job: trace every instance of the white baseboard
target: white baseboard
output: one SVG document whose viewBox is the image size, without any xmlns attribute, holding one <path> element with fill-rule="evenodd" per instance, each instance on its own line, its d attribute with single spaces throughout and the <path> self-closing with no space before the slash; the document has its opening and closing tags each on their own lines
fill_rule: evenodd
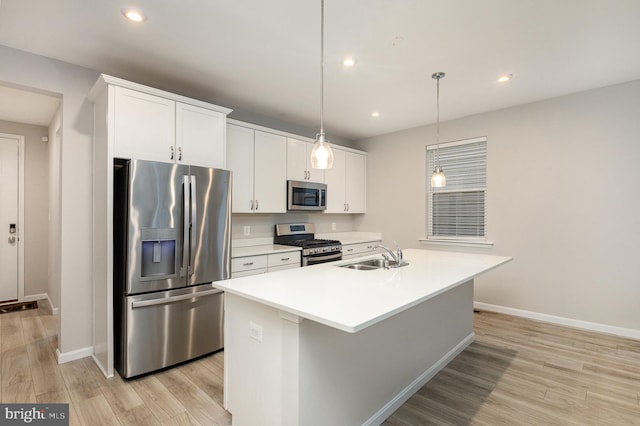
<svg viewBox="0 0 640 426">
<path fill-rule="evenodd" d="M 113 369 L 110 375 L 108 373 L 107 369 L 103 366 L 99 359 L 96 356 L 94 352 L 92 355 L 91 355 L 95 363 L 106 378 L 110 378 L 114 376 Z"/>
<path fill-rule="evenodd" d="M 23 299 L 24 302 L 36 301 L 39 300 L 48 299 L 48 294 L 44 293 L 40 293 L 42 294 L 25 295 Z"/>
<path fill-rule="evenodd" d="M 604 333 L 640 340 L 640 330 L 626 328 L 568 318 L 507 307 L 498 305 L 494 305 L 480 302 L 474 302 L 475 309 L 499 313 L 536 320 L 549 323 L 575 328 Z"/>
<path fill-rule="evenodd" d="M 474 341 L 475 334 L 473 332 L 465 338 L 432 366 L 424 372 L 370 418 L 362 424 L 365 425 L 380 425 L 388 418 L 414 394 L 419 390 L 441 370 L 468 346 Z"/>
<path fill-rule="evenodd" d="M 84 348 L 69 352 L 61 353 L 59 349 L 56 349 L 58 364 L 62 364 L 76 360 L 91 356 L 93 355 L 93 348 L 91 347 Z"/>
<path fill-rule="evenodd" d="M 23 300 L 24 302 L 35 301 L 46 299 L 48 302 L 52 310 L 52 314 L 54 315 L 58 315 L 59 313 L 59 308 L 53 306 L 53 304 L 48 294 L 49 293 L 42 293 L 40 294 L 36 294 L 32 295 L 24 296 Z"/>
</svg>

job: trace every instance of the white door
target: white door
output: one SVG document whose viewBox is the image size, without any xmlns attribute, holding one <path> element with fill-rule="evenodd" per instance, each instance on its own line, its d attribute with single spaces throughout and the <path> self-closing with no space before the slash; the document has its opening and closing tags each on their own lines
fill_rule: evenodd
<svg viewBox="0 0 640 426">
<path fill-rule="evenodd" d="M 175 102 L 167 99 L 120 87 L 115 87 L 114 128 L 115 138 L 115 157 L 174 163 L 179 156 L 175 146 Z"/>
<path fill-rule="evenodd" d="M 255 134 L 254 157 L 254 191 L 255 207 L 254 211 L 258 213 L 286 213 L 286 137 L 256 130 Z"/>
<path fill-rule="evenodd" d="M 205 167 L 211 167 L 224 169 L 226 165 L 225 114 L 196 106 L 176 102 L 176 133 L 177 159 L 179 163 Z"/>
<path fill-rule="evenodd" d="M 231 124 L 227 124 L 227 168 L 232 171 L 232 213 L 252 213 L 254 209 L 254 193 L 253 189 L 254 173 L 253 153 L 254 145 L 254 130 L 252 129 Z"/>
<path fill-rule="evenodd" d="M 0 302 L 12 301 L 18 300 L 18 225 L 18 178 L 19 150 L 19 139 L 0 136 Z"/>
<path fill-rule="evenodd" d="M 334 146 L 333 148 L 334 158 L 333 168 L 325 170 L 325 182 L 327 185 L 327 204 L 326 213 L 347 213 L 345 189 L 346 163 L 346 151 L 338 149 Z"/>
<path fill-rule="evenodd" d="M 345 197 L 347 205 L 347 213 L 366 213 L 366 159 L 365 155 L 347 152 L 346 155 L 345 193 Z"/>
</svg>

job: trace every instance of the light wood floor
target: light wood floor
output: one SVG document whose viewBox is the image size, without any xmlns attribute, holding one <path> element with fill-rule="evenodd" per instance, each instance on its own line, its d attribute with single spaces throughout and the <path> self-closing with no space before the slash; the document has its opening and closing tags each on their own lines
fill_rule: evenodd
<svg viewBox="0 0 640 426">
<path fill-rule="evenodd" d="M 483 312 L 475 315 L 476 341 L 461 354 L 388 419 L 385 425 L 556 425 L 640 425 L 640 342 L 611 336 L 565 328 L 504 315 Z M 0 315 L 0 402 L 70 402 L 70 425 L 229 425 L 232 417 L 222 408 L 223 352 L 169 370 L 126 382 L 117 377 L 106 380 L 90 358 L 57 365 L 55 355 L 57 344 L 57 318 L 52 316 L 45 301 L 39 301 L 40 309 Z"/>
</svg>

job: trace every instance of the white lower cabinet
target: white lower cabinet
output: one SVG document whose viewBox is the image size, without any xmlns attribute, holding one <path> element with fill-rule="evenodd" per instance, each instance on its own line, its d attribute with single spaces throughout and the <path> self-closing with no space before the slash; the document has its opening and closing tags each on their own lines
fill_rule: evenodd
<svg viewBox="0 0 640 426">
<path fill-rule="evenodd" d="M 267 256 L 263 255 L 256 255 L 254 256 L 250 256 L 235 258 L 232 259 L 231 270 L 231 274 L 232 278 L 259 274 L 267 272 Z"/>
<path fill-rule="evenodd" d="M 370 242 L 351 244 L 343 244 L 342 248 L 343 256 L 343 260 L 355 258 L 369 255 L 378 253 L 379 250 L 377 248 L 381 241 L 379 240 Z"/>
<path fill-rule="evenodd" d="M 297 268 L 301 266 L 301 252 L 299 250 L 290 252 L 283 252 L 268 254 L 240 257 L 232 259 L 231 276 L 233 278 L 255 275 L 282 270 Z"/>
</svg>

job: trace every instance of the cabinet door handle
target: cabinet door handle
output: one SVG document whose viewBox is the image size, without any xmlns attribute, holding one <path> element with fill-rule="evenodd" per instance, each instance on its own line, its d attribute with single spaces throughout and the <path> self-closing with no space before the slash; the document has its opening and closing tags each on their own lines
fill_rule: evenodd
<svg viewBox="0 0 640 426">
<path fill-rule="evenodd" d="M 290 260 L 290 257 L 286 257 L 288 258 L 281 258 L 281 261 L 286 261 Z"/>
<path fill-rule="evenodd" d="M 255 208 L 256 212 L 258 210 L 259 206 L 258 200 L 256 198 L 255 203 Z"/>
<path fill-rule="evenodd" d="M 174 147 L 172 146 L 170 146 L 170 159 L 173 160 L 174 160 Z"/>
<path fill-rule="evenodd" d="M 352 250 L 354 249 L 350 248 L 345 251 L 349 252 L 354 251 Z"/>
<path fill-rule="evenodd" d="M 347 207 L 346 211 L 348 212 L 350 210 L 350 206 L 348 202 L 346 205 Z"/>
<path fill-rule="evenodd" d="M 251 266 L 255 263 L 253 262 L 246 262 L 248 263 L 243 263 L 243 266 Z"/>
<path fill-rule="evenodd" d="M 182 147 L 178 147 L 178 161 L 182 161 Z"/>
<path fill-rule="evenodd" d="M 253 212 L 254 208 L 254 200 L 252 200 L 250 201 L 251 205 L 250 210 L 252 210 Z"/>
</svg>

